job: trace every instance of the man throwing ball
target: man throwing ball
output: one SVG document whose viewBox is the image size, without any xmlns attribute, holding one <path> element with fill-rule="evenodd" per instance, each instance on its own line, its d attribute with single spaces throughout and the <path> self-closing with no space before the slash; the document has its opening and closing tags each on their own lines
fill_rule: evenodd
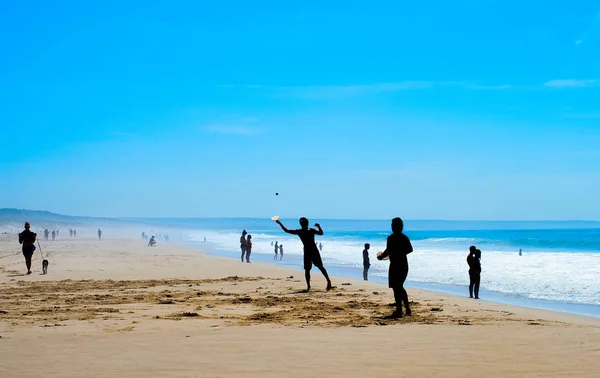
<svg viewBox="0 0 600 378">
<path fill-rule="evenodd" d="M 317 229 L 309 228 L 309 222 L 307 218 L 303 217 L 299 220 L 302 229 L 289 230 L 284 226 L 280 220 L 276 221 L 280 226 L 284 232 L 299 236 L 304 246 L 304 261 L 305 277 L 307 285 L 306 293 L 310 290 L 310 273 L 313 263 L 322 273 L 327 281 L 327 285 L 326 289 L 331 290 L 332 286 L 329 276 L 323 265 L 319 251 L 315 243 L 315 235 L 324 235 L 323 231 L 319 223 L 314 223 Z"/>
<path fill-rule="evenodd" d="M 31 269 L 32 257 L 36 248 L 35 243 L 37 234 L 31 231 L 30 230 L 30 223 L 26 222 L 24 226 L 25 229 L 19 235 L 19 243 L 22 244 L 22 252 L 25 258 L 26 266 L 28 271 L 27 272 L 28 275 L 31 274 Z"/>
</svg>

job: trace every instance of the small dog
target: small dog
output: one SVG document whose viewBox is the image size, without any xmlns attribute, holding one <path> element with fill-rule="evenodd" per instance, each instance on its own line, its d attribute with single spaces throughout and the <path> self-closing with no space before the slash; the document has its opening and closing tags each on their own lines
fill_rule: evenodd
<svg viewBox="0 0 600 378">
<path fill-rule="evenodd" d="M 48 264 L 49 266 L 49 261 L 46 259 L 44 259 L 42 263 L 42 268 L 43 274 L 47 274 Z"/>
</svg>

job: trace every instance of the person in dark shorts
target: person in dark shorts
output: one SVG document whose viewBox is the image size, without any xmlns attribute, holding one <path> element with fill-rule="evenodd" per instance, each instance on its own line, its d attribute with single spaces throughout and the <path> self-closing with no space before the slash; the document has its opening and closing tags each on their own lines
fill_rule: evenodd
<svg viewBox="0 0 600 378">
<path fill-rule="evenodd" d="M 283 256 L 283 244 L 281 244 L 279 245 L 280 257 L 280 261 L 282 260 Z"/>
<path fill-rule="evenodd" d="M 27 270 L 28 275 L 32 273 L 31 270 L 32 257 L 36 248 L 35 245 L 37 234 L 31 231 L 30 230 L 30 223 L 26 222 L 24 226 L 25 229 L 19 235 L 19 242 L 22 246 L 22 252 L 25 258 Z"/>
<path fill-rule="evenodd" d="M 392 233 L 387 239 L 387 245 L 385 251 L 381 254 L 377 256 L 378 260 L 382 260 L 389 256 L 390 264 L 388 276 L 389 287 L 393 289 L 396 305 L 396 311 L 389 317 L 394 318 L 400 318 L 403 316 L 402 311 L 402 303 L 404 303 L 407 317 L 411 315 L 411 311 L 407 293 L 403 286 L 408 274 L 409 269 L 407 255 L 414 251 L 409 238 L 403 232 L 403 222 L 401 218 L 394 218 L 392 221 Z"/>
<path fill-rule="evenodd" d="M 309 222 L 307 218 L 303 217 L 299 220 L 302 229 L 289 230 L 284 226 L 280 220 L 276 221 L 280 226 L 284 232 L 299 236 L 304 246 L 304 267 L 307 286 L 306 292 L 310 291 L 310 271 L 313 265 L 319 269 L 327 280 L 327 285 L 326 290 L 332 289 L 331 281 L 323 265 L 322 260 L 314 239 L 316 235 L 324 235 L 323 231 L 319 223 L 314 223 L 317 229 L 309 228 Z"/>
<path fill-rule="evenodd" d="M 363 254 L 363 278 L 366 282 L 368 279 L 368 271 L 370 267 L 370 263 L 369 254 L 370 244 L 366 243 L 364 247 Z"/>
</svg>

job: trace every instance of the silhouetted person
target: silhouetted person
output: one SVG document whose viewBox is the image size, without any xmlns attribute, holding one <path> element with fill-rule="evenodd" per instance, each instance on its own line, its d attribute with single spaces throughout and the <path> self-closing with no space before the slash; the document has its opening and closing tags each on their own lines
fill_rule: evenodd
<svg viewBox="0 0 600 378">
<path fill-rule="evenodd" d="M 146 238 L 145 232 L 142 232 L 141 236 L 144 241 Z"/>
<path fill-rule="evenodd" d="M 403 316 L 402 311 L 402 303 L 404 303 L 407 317 L 411 315 L 411 311 L 407 293 L 403 286 L 408 274 L 409 268 L 407 256 L 414 250 L 409 239 L 403 232 L 403 220 L 398 217 L 393 219 L 391 225 L 392 233 L 387 239 L 387 245 L 385 251 L 380 255 L 377 256 L 378 260 L 382 260 L 389 256 L 390 264 L 388 276 L 389 287 L 393 289 L 396 305 L 396 311 L 390 317 L 395 318 L 399 318 Z"/>
<path fill-rule="evenodd" d="M 469 255 L 467 258 L 467 262 L 469 266 L 469 275 L 470 279 L 469 290 L 470 298 L 473 298 L 473 293 L 475 299 L 479 299 L 480 276 L 481 272 L 481 265 L 480 261 L 481 255 L 481 251 L 474 246 L 470 246 Z"/>
<path fill-rule="evenodd" d="M 519 256 L 522 256 L 522 249 L 520 249 L 519 252 Z"/>
<path fill-rule="evenodd" d="M 24 225 L 24 230 L 19 235 L 19 242 L 22 246 L 22 252 L 24 256 L 27 269 L 27 275 L 31 274 L 31 267 L 32 257 L 35 250 L 36 249 L 35 244 L 37 234 L 31 231 L 30 230 L 30 223 L 26 222 Z"/>
<path fill-rule="evenodd" d="M 73 229 L 73 237 L 76 238 L 76 229 Z"/>
<path fill-rule="evenodd" d="M 52 236 L 52 241 L 55 241 L 56 233 L 57 232 L 53 230 L 51 234 Z"/>
<path fill-rule="evenodd" d="M 48 229 L 45 229 L 44 232 L 44 236 L 45 240 L 48 240 L 49 238 L 49 233 L 50 233 Z"/>
<path fill-rule="evenodd" d="M 71 228 L 69 229 L 70 237 L 73 237 L 73 230 Z"/>
<path fill-rule="evenodd" d="M 244 258 L 246 253 L 247 240 L 246 237 L 247 233 L 246 230 L 243 230 L 240 239 L 241 258 L 241 261 L 244 262 Z"/>
<path fill-rule="evenodd" d="M 364 247 L 364 249 L 362 253 L 363 257 L 363 277 L 366 282 L 368 279 L 368 271 L 370 267 L 370 263 L 369 254 L 370 244 L 366 243 Z"/>
<path fill-rule="evenodd" d="M 101 240 L 102 235 L 102 231 L 99 227 L 97 232 L 98 236 L 98 239 Z"/>
<path fill-rule="evenodd" d="M 274 254 L 275 252 L 274 260 L 277 260 L 278 252 L 279 248 L 278 243 L 276 240 L 274 247 Z"/>
<path fill-rule="evenodd" d="M 323 246 L 320 242 L 319 244 L 319 248 L 320 252 L 322 252 Z"/>
<path fill-rule="evenodd" d="M 247 235 L 246 244 L 246 262 L 249 263 L 250 263 L 250 257 L 252 249 L 252 243 L 251 239 L 252 239 L 251 235 Z"/>
<path fill-rule="evenodd" d="M 284 232 L 299 236 L 304 246 L 304 261 L 305 277 L 307 285 L 307 293 L 310 289 L 310 273 L 313 263 L 322 273 L 327 281 L 327 285 L 326 289 L 330 290 L 332 287 L 331 281 L 323 265 L 322 260 L 314 239 L 315 235 L 324 235 L 323 231 L 319 223 L 315 223 L 317 230 L 312 228 L 308 228 L 309 222 L 307 218 L 303 217 L 299 221 L 302 229 L 289 230 L 284 226 L 280 220 L 276 221 L 280 226 Z"/>
<path fill-rule="evenodd" d="M 149 241 L 148 246 L 154 247 L 157 243 L 155 237 L 156 236 L 151 236 L 150 240 Z"/>
<path fill-rule="evenodd" d="M 279 245 L 280 257 L 280 261 L 282 260 L 283 256 L 283 244 L 281 244 Z"/>
</svg>

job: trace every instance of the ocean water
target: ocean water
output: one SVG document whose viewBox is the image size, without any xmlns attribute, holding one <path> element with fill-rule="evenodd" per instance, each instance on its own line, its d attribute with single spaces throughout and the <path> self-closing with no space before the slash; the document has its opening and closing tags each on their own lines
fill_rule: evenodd
<svg viewBox="0 0 600 378">
<path fill-rule="evenodd" d="M 511 297 L 526 300 L 581 305 L 600 315 L 600 228 L 576 228 L 582 224 L 566 222 L 465 222 L 405 221 L 405 232 L 412 241 L 414 251 L 409 257 L 410 270 L 406 284 L 429 288 L 446 288 L 449 292 L 466 294 L 469 281 L 466 259 L 469 246 L 475 245 L 482 250 L 482 291 L 496 297 Z M 169 220 L 170 224 L 185 230 L 184 235 L 190 243 L 203 243 L 203 238 L 207 237 L 209 249 L 221 255 L 240 259 L 239 239 L 242 229 L 246 229 L 253 238 L 253 257 L 270 262 L 274 254 L 272 242 L 277 241 L 284 246 L 284 262 L 301 269 L 302 244 L 296 236 L 284 234 L 274 222 L 262 219 L 205 219 L 200 220 Z M 322 256 L 327 270 L 336 269 L 335 274 L 362 278 L 362 252 L 364 243 L 371 243 L 371 269 L 368 275 L 374 280 L 386 282 L 388 263 L 374 258 L 377 252 L 385 249 L 385 241 L 390 232 L 390 221 L 356 221 L 323 220 L 321 224 L 326 234 L 316 238 L 323 245 Z M 297 220 L 283 220 L 288 228 L 299 228 Z M 519 257 L 518 250 L 523 248 L 523 255 Z"/>
</svg>

